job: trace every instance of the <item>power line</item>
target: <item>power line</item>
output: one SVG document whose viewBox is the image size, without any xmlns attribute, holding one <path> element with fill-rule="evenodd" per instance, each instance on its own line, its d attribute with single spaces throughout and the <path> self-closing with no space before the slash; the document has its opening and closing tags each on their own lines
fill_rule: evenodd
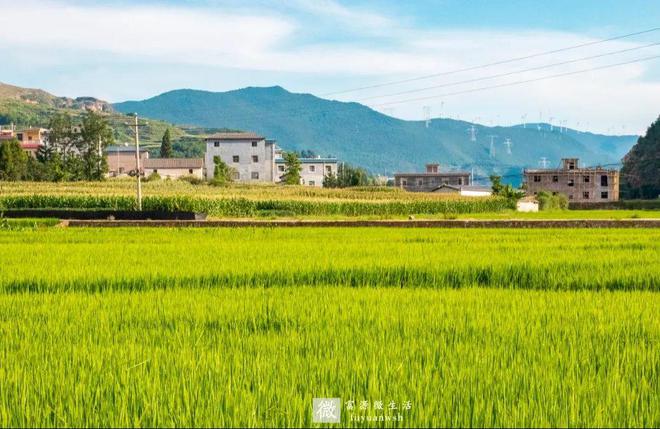
<svg viewBox="0 0 660 429">
<path fill-rule="evenodd" d="M 395 101 L 374 105 L 373 107 L 377 107 L 400 104 L 417 101 L 453 96 L 463 94 L 504 87 L 513 86 L 561 77 L 579 74 L 583 73 L 611 68 L 619 66 L 642 62 L 660 58 L 660 54 L 654 56 L 646 57 L 624 62 L 617 63 L 586 69 L 558 74 L 520 81 L 482 87 L 450 93 L 440 94 L 431 96 Z"/>
<path fill-rule="evenodd" d="M 341 94 L 394 85 L 422 80 L 469 71 L 510 63 L 552 54 L 608 42 L 653 32 L 660 30 L 660 26 L 650 29 L 622 35 L 599 40 L 580 44 L 557 49 L 538 53 L 525 56 L 512 58 L 495 62 L 444 72 L 427 75 L 406 79 L 361 87 L 321 94 L 322 97 Z"/>
<path fill-rule="evenodd" d="M 660 45 L 660 42 L 655 42 L 647 45 L 631 48 L 614 51 L 606 53 L 559 62 L 510 72 L 503 73 L 477 78 L 448 83 L 393 93 L 381 95 L 377 95 L 359 99 L 356 101 L 364 101 L 381 98 L 390 97 L 421 92 L 428 90 L 454 86 L 469 83 L 509 76 L 522 73 L 550 68 L 603 57 L 639 50 Z"/>
</svg>

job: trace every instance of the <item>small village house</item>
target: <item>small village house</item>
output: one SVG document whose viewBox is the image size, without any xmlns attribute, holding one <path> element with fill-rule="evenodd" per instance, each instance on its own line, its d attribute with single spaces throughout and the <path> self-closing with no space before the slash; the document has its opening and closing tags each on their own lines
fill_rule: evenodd
<svg viewBox="0 0 660 429">
<path fill-rule="evenodd" d="M 136 173 L 136 153 L 135 146 L 109 146 L 106 150 L 108 169 L 108 177 L 118 177 Z M 144 172 L 144 163 L 149 157 L 149 152 L 145 149 L 140 149 L 140 161 L 142 172 Z"/>
<path fill-rule="evenodd" d="M 516 202 L 516 210 L 519 212 L 539 212 L 539 201 L 533 196 L 528 196 L 521 199 Z"/>
<path fill-rule="evenodd" d="M 566 195 L 570 202 L 582 202 L 603 203 L 619 200 L 619 171 L 600 167 L 588 168 L 579 166 L 579 158 L 564 158 L 561 163 L 561 167 L 557 169 L 525 169 L 524 174 L 524 181 L 526 185 L 527 195 L 535 195 L 541 191 L 560 193 Z"/>
<path fill-rule="evenodd" d="M 28 128 L 23 130 L 16 132 L 15 136 L 20 143 L 22 149 L 35 158 L 40 147 L 44 146 L 47 142 L 48 136 L 48 130 L 43 128 Z"/>
<path fill-rule="evenodd" d="M 158 174 L 162 178 L 177 179 L 184 176 L 192 176 L 200 179 L 204 179 L 204 159 L 200 158 L 147 158 L 144 162 L 143 172 L 146 177 L 154 173 Z"/>
<path fill-rule="evenodd" d="M 395 173 L 395 186 L 413 192 L 434 192 L 444 185 L 451 185 L 460 187 L 470 185 L 470 172 L 459 171 L 451 172 L 441 172 L 439 164 L 427 164 L 425 173 Z"/>
<path fill-rule="evenodd" d="M 338 162 L 336 158 L 326 158 L 319 157 L 315 158 L 301 158 L 301 172 L 300 170 L 301 185 L 309 186 L 322 187 L 325 177 L 331 175 L 336 176 L 338 172 Z M 286 165 L 284 159 L 278 156 L 275 161 L 277 168 L 278 177 L 276 182 L 281 182 L 280 177 L 286 173 Z"/>
<path fill-rule="evenodd" d="M 442 193 L 455 194 L 466 197 L 486 197 L 492 195 L 492 188 L 487 186 L 471 185 L 454 185 L 442 184 L 431 192 L 438 193 Z"/>
</svg>

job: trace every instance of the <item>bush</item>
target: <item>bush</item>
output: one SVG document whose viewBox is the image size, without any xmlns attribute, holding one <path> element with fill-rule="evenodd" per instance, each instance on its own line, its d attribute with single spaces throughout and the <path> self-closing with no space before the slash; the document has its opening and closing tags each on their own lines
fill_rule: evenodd
<svg viewBox="0 0 660 429">
<path fill-rule="evenodd" d="M 178 178 L 178 180 L 184 181 L 189 183 L 192 185 L 201 185 L 205 183 L 203 179 L 193 175 L 186 175 Z"/>
<path fill-rule="evenodd" d="M 161 176 L 156 172 L 154 171 L 147 177 L 145 179 L 146 182 L 158 181 L 161 180 Z"/>
<path fill-rule="evenodd" d="M 556 210 L 564 210 L 568 209 L 568 198 L 564 194 L 545 192 L 547 191 L 540 191 L 536 196 L 539 202 L 539 209 L 543 211 Z"/>
</svg>

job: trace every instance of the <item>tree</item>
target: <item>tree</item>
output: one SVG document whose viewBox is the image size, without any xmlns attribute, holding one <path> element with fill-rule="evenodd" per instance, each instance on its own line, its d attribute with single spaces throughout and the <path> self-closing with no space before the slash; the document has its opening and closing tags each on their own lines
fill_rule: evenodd
<svg viewBox="0 0 660 429">
<path fill-rule="evenodd" d="M 0 143 L 0 180 L 16 181 L 26 178 L 27 174 L 28 159 L 28 155 L 21 147 L 17 139 L 12 139 Z"/>
<path fill-rule="evenodd" d="M 171 129 L 167 128 L 162 138 L 160 150 L 160 154 L 161 158 L 171 158 L 172 156 L 172 147 L 170 130 Z"/>
<path fill-rule="evenodd" d="M 516 201 L 525 196 L 525 192 L 523 190 L 515 189 L 509 184 L 503 185 L 501 182 L 501 176 L 491 175 L 490 178 L 492 185 L 493 194 L 499 196 L 506 198 L 510 200 Z"/>
<path fill-rule="evenodd" d="M 215 166 L 214 169 L 214 176 L 213 181 L 210 183 L 217 186 L 223 186 L 233 181 L 236 170 L 230 167 L 222 160 L 220 156 L 214 156 L 213 161 Z"/>
<path fill-rule="evenodd" d="M 79 152 L 79 136 L 75 133 L 71 116 L 67 113 L 56 113 L 50 120 L 48 126 L 49 130 L 47 144 L 41 148 L 37 158 L 44 163 L 54 152 L 59 152 L 64 161 L 70 156 L 78 156 Z"/>
<path fill-rule="evenodd" d="M 302 167 L 301 166 L 301 162 L 298 156 L 295 152 L 286 152 L 283 157 L 285 162 L 286 170 L 285 174 L 281 176 L 281 180 L 288 185 L 296 185 L 300 184 L 301 177 L 300 175 Z"/>
<path fill-rule="evenodd" d="M 660 197 L 660 116 L 647 130 L 646 135 L 639 138 L 637 142 L 623 160 L 623 166 L 621 170 L 621 194 L 627 198 L 641 198 L 652 199 Z"/>
<path fill-rule="evenodd" d="M 375 179 L 364 169 L 359 167 L 354 167 L 349 164 L 343 163 L 339 165 L 337 175 L 332 174 L 328 175 L 324 178 L 324 187 L 337 188 L 341 188 L 371 185 L 375 183 Z"/>
<path fill-rule="evenodd" d="M 83 117 L 81 131 L 80 135 L 81 139 L 80 150 L 83 163 L 83 169 L 82 171 L 84 180 L 102 180 L 107 170 L 107 159 L 104 150 L 106 147 L 114 143 L 113 133 L 107 120 L 100 114 L 93 111 L 87 111 Z"/>
</svg>

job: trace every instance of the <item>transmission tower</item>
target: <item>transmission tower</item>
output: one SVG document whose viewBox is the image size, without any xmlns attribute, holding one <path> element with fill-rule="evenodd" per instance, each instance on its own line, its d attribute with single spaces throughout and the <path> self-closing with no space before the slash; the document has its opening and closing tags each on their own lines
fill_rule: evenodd
<svg viewBox="0 0 660 429">
<path fill-rule="evenodd" d="M 431 122 L 431 107 L 429 106 L 423 106 L 423 110 L 425 122 L 425 127 L 428 128 Z"/>
<path fill-rule="evenodd" d="M 505 145 L 507 148 L 507 154 L 511 155 L 512 153 L 511 149 L 512 143 L 510 138 L 506 138 L 505 141 Z"/>
<path fill-rule="evenodd" d="M 476 134 L 477 134 L 477 130 L 473 123 L 467 130 L 467 131 L 470 136 L 470 141 L 475 142 L 477 141 Z"/>
<path fill-rule="evenodd" d="M 490 138 L 490 157 L 493 158 L 495 157 L 495 148 L 494 143 L 495 139 L 499 136 L 495 135 L 491 135 L 487 136 Z"/>
</svg>

